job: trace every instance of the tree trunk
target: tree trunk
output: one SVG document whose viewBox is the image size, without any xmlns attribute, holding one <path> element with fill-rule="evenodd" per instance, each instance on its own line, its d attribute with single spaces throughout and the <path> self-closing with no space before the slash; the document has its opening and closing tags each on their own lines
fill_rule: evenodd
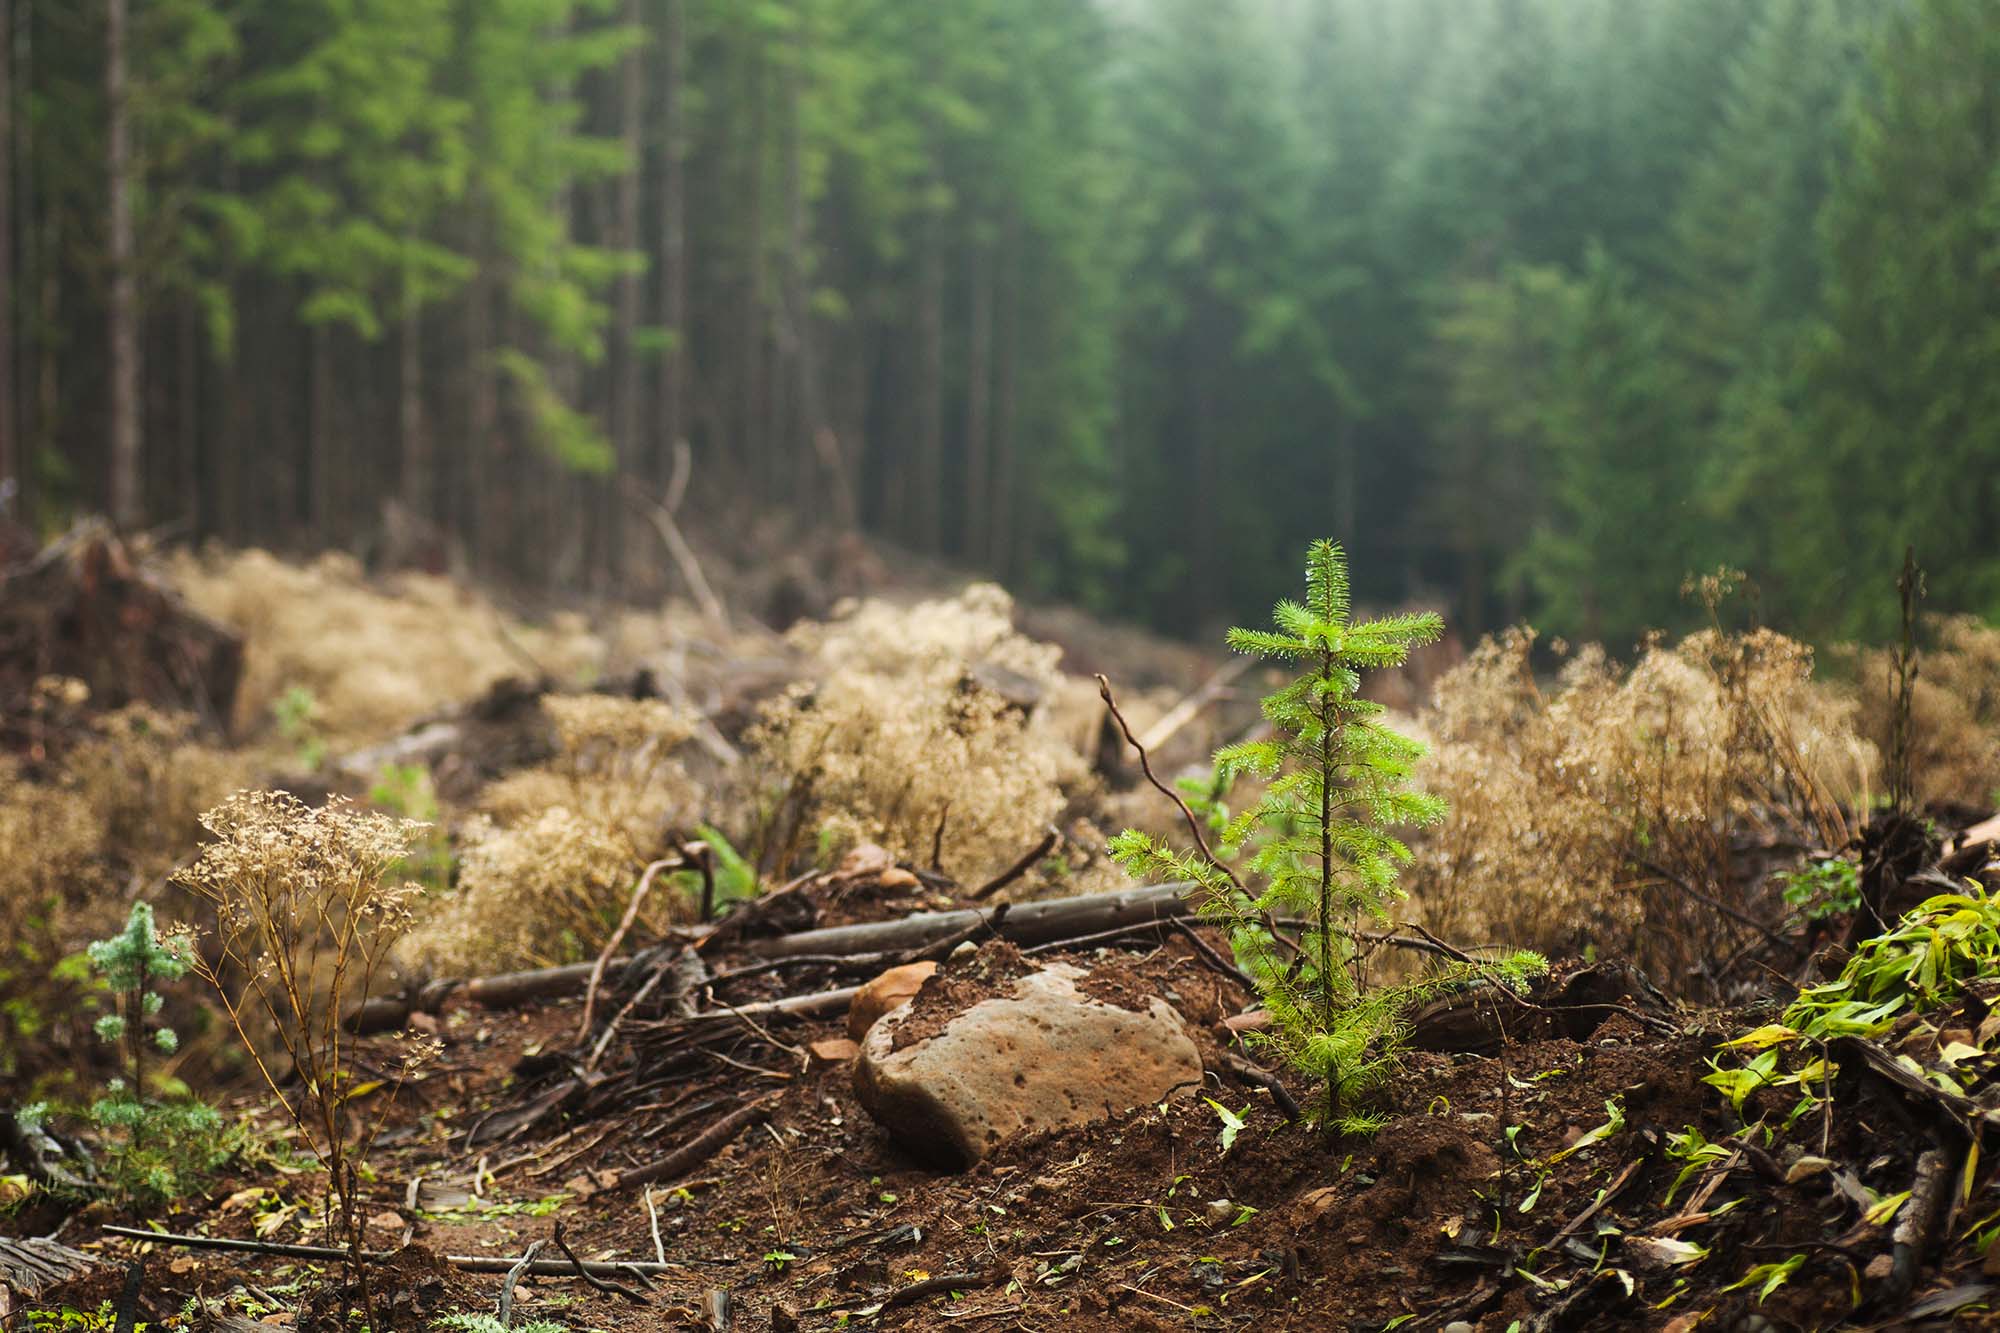
<svg viewBox="0 0 2000 1333">
<path fill-rule="evenodd" d="M 178 306 L 175 338 L 178 367 L 178 391 L 175 402 L 178 440 L 176 452 L 177 471 L 175 484 L 176 510 L 189 527 L 190 534 L 198 538 L 204 533 L 203 495 L 201 485 L 200 395 L 198 389 L 201 376 L 200 327 L 199 313 L 192 298 L 183 297 Z"/>
<path fill-rule="evenodd" d="M 943 239 L 943 218 L 934 210 L 926 217 L 920 257 L 918 324 L 919 384 L 918 454 L 911 505 L 914 519 L 913 543 L 922 553 L 937 554 L 942 546 L 943 436 Z"/>
<path fill-rule="evenodd" d="M 630 271 L 617 278 L 612 346 L 611 427 L 614 462 L 605 517 L 605 555 L 609 585 L 615 596 L 624 591 L 626 574 L 624 523 L 627 505 L 619 489 L 626 479 L 637 475 L 640 449 L 641 372 L 637 342 L 640 311 L 641 275 Z M 620 137 L 626 151 L 629 167 L 618 179 L 614 207 L 615 247 L 628 252 L 640 246 L 639 221 L 641 181 L 642 86 L 639 50 L 627 51 L 620 66 L 618 88 Z M 639 0 L 624 0 L 624 23 L 637 30 L 644 22 Z"/>
<path fill-rule="evenodd" d="M 488 573 L 491 475 L 491 452 L 498 448 L 498 395 L 491 331 L 493 272 L 496 261 L 482 228 L 474 248 L 479 261 L 470 286 L 465 307 L 467 372 L 469 377 L 465 455 L 464 493 L 460 507 L 460 530 L 474 569 Z"/>
<path fill-rule="evenodd" d="M 768 495 L 768 462 L 759 428 L 762 420 L 765 269 L 764 218 L 764 157 L 768 123 L 764 62 L 761 52 L 753 51 L 749 57 L 748 94 L 752 106 L 749 139 L 744 157 L 747 195 L 741 337 L 738 360 L 739 390 L 737 424 L 740 440 L 739 462 L 743 469 L 744 497 L 754 499 Z"/>
<path fill-rule="evenodd" d="M 418 303 L 406 285 L 399 338 L 398 423 L 401 446 L 401 499 L 413 517 L 425 520 L 432 518 L 432 487 L 434 464 L 423 419 L 423 370 L 422 321 Z"/>
<path fill-rule="evenodd" d="M 980 567 L 990 560 L 990 542 L 987 524 L 991 471 L 989 429 L 993 319 L 993 256 L 984 238 L 975 238 L 970 246 L 969 265 L 970 308 L 966 368 L 967 381 L 964 432 L 965 473 L 964 478 L 961 553 L 966 562 Z"/>
<path fill-rule="evenodd" d="M 993 475 L 990 518 L 987 530 L 989 567 L 1004 581 L 1014 574 L 1014 507 L 1018 469 L 1015 434 L 1018 417 L 1018 385 L 1020 288 L 1023 276 L 1021 223 L 1017 212 L 1010 208 L 1004 221 L 1000 249 L 999 312 L 995 380 L 996 401 L 993 428 Z"/>
<path fill-rule="evenodd" d="M 13 0 L 0 0 L 0 517 L 19 517 L 18 496 L 20 466 L 14 405 L 13 280 L 12 106 Z"/>
<path fill-rule="evenodd" d="M 326 321 L 319 321 L 309 331 L 308 437 L 312 456 L 311 523 L 321 544 L 333 543 L 342 508 L 339 481 L 340 472 L 333 420 L 335 380 L 332 358 L 332 329 Z"/>
<path fill-rule="evenodd" d="M 686 50 L 684 0 L 663 0 L 661 8 L 660 168 L 658 207 L 660 234 L 658 306 L 667 341 L 658 372 L 655 416 L 656 444 L 661 460 L 670 459 L 686 433 L 685 406 L 688 338 L 687 317 L 685 145 L 683 96 Z"/>
<path fill-rule="evenodd" d="M 794 27 L 786 95 L 784 165 L 787 214 L 785 297 L 786 325 L 796 382 L 796 428 L 805 456 L 797 460 L 792 472 L 803 491 L 793 499 L 816 513 L 822 511 L 822 499 L 836 524 L 846 530 L 858 526 L 857 504 L 840 443 L 833 430 L 824 393 L 822 367 L 812 321 L 808 267 L 809 219 L 804 185 L 801 104 L 808 57 L 800 27 Z M 827 489 L 806 485 L 805 478 L 823 474 Z"/>
<path fill-rule="evenodd" d="M 107 153 L 110 290 L 109 313 L 110 389 L 110 427 L 109 504 L 113 519 L 126 528 L 136 527 L 143 519 L 141 429 L 138 394 L 139 381 L 136 280 L 134 266 L 126 92 L 127 0 L 107 0 L 105 89 L 107 108 Z"/>
</svg>

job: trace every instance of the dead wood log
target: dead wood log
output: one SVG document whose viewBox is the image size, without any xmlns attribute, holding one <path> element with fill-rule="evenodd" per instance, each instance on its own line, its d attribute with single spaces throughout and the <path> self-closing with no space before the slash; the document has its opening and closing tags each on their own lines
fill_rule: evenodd
<svg viewBox="0 0 2000 1333">
<path fill-rule="evenodd" d="M 12 1159 L 36 1182 L 49 1189 L 80 1194 L 92 1193 L 96 1187 L 70 1170 L 67 1165 L 63 1146 L 39 1126 L 31 1128 L 24 1124 L 16 1113 L 0 1107 L 0 1157 Z"/>
<path fill-rule="evenodd" d="M 1019 946 L 1037 945 L 1171 917 L 1193 908 L 1200 891 L 1192 884 L 1176 883 L 1067 898 L 1013 904 L 995 933 Z M 805 954 L 845 955 L 918 949 L 993 921 L 994 909 L 964 909 L 955 911 L 919 913 L 893 921 L 834 927 L 748 941 L 746 951 L 766 959 Z"/>
<path fill-rule="evenodd" d="M 449 999 L 463 1000 L 496 1009 L 535 1000 L 568 995 L 582 991 L 597 966 L 595 962 L 528 970 L 470 979 L 454 978 L 434 980 L 401 995 L 372 997 L 348 1014 L 345 1024 L 350 1031 L 363 1034 L 401 1027 L 413 1011 L 433 1012 Z M 615 980 L 647 955 L 615 957 L 604 962 L 606 980 Z"/>
<path fill-rule="evenodd" d="M 39 1238 L 10 1239 L 0 1236 L 0 1320 L 10 1315 L 16 1298 L 34 1302 L 52 1288 L 93 1272 L 100 1262 L 99 1258 L 51 1240 Z"/>
<path fill-rule="evenodd" d="M 179 1248 L 246 1252 L 282 1257 L 345 1263 L 351 1254 L 344 1249 L 162 1232 L 107 1224 L 100 1229 L 107 1234 Z M 596 1277 L 659 1276 L 687 1266 L 682 1264 L 632 1261 L 584 1261 L 580 1267 Z M 521 1261 L 513 1256 L 443 1255 L 442 1262 L 463 1272 L 507 1274 Z M 579 1266 L 567 1260 L 535 1259 L 520 1270 L 524 1275 L 577 1277 Z M 380 1263 L 395 1257 L 392 1251 L 362 1251 L 362 1262 Z"/>
<path fill-rule="evenodd" d="M 1145 887 L 1059 899 L 939 913 L 917 913 L 901 919 L 790 933 L 747 942 L 743 949 L 761 959 L 849 959 L 858 955 L 907 955 L 952 939 L 973 939 L 985 930 L 1023 947 L 1083 939 L 1169 921 L 1191 908 L 1195 885 L 1149 885 Z M 488 976 L 434 980 L 403 995 L 377 995 L 347 1015 L 348 1032 L 376 1033 L 404 1025 L 414 1011 L 432 1011 L 454 998 L 497 1009 L 530 1001 L 580 993 L 589 984 L 594 962 Z M 650 966 L 650 954 L 604 962 L 604 981 L 615 981 L 635 965 Z M 703 935 L 699 929 L 677 933 L 685 940 Z M 743 1013 L 757 1013 L 747 1004 Z"/>
<path fill-rule="evenodd" d="M 1020 946 L 1058 942 L 1164 921 L 1190 910 L 1199 890 L 1185 883 L 1128 889 L 993 908 L 921 913 L 890 921 L 802 931 L 747 941 L 743 948 L 754 956 L 774 960 L 812 955 L 833 958 L 869 954 L 901 954 L 927 948 L 952 937 L 973 938 L 983 927 Z M 348 1015 L 347 1028 L 362 1034 L 401 1026 L 413 1010 L 432 1011 L 452 998 L 494 1007 L 578 993 L 588 984 L 594 962 L 469 979 L 436 979 L 402 996 L 373 997 Z M 614 981 L 644 955 L 607 960 L 605 980 Z M 683 939 L 699 938 L 703 931 L 679 931 Z"/>
</svg>

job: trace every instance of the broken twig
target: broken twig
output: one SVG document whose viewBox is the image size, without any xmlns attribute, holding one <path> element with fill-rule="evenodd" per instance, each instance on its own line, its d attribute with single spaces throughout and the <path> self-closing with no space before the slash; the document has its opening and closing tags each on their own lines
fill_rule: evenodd
<svg viewBox="0 0 2000 1333">
<path fill-rule="evenodd" d="M 673 1178 L 712 1157 L 747 1128 L 768 1118 L 773 1110 L 773 1101 L 766 1099 L 743 1107 L 725 1117 L 679 1149 L 649 1164 L 620 1173 L 610 1187 L 614 1189 Z"/>
</svg>

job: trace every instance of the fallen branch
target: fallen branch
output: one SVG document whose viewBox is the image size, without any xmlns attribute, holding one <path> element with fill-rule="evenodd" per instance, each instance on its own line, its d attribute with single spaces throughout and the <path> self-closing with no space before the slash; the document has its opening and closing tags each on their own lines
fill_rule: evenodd
<svg viewBox="0 0 2000 1333">
<path fill-rule="evenodd" d="M 150 1231 L 146 1229 L 107 1225 L 100 1229 L 107 1234 L 181 1248 L 234 1251 L 313 1260 L 345 1262 L 351 1253 L 344 1249 Z M 597 1276 L 638 1275 L 662 1275 L 687 1266 L 669 1263 L 583 1261 L 582 1267 Z M 441 1261 L 463 1272 L 506 1274 L 521 1260 L 510 1256 L 444 1255 Z M 522 1270 L 525 1276 L 577 1276 L 576 1266 L 567 1261 L 535 1259 Z M 361 1251 L 362 1262 L 379 1263 L 394 1258 L 394 1251 Z"/>
<path fill-rule="evenodd" d="M 525 1271 L 547 1245 L 547 1240 L 538 1240 L 531 1243 L 521 1258 L 508 1271 L 504 1279 L 497 1307 L 497 1318 L 503 1329 L 510 1324 L 515 1287 Z"/>
<path fill-rule="evenodd" d="M 933 946 L 944 940 L 971 938 L 985 928 L 1022 947 L 1083 940 L 1184 915 L 1196 885 L 1177 883 L 982 908 L 913 914 L 896 920 L 819 929 L 748 940 L 744 951 L 769 961 L 830 962 L 878 953 L 888 958 Z M 576 993 L 588 985 L 595 963 L 584 963 L 467 979 L 435 979 L 408 995 L 372 998 L 347 1016 L 348 1030 L 364 1034 L 401 1027 L 413 1010 L 433 1011 L 450 999 L 465 1000 L 493 1008 Z M 649 955 L 607 958 L 603 976 L 615 977 Z M 707 932 L 696 928 L 674 932 L 673 942 L 703 939 Z M 717 974 L 717 981 L 771 968 L 751 965 Z"/>
<path fill-rule="evenodd" d="M 686 541 L 673 514 L 667 507 L 651 499 L 635 482 L 627 481 L 626 494 L 648 516 L 688 586 L 703 614 L 717 629 L 726 631 L 729 623 L 726 609 L 708 581 L 692 549 Z"/>
<path fill-rule="evenodd" d="M 1591 1203 L 1570 1219 L 1541 1249 L 1552 1250 L 1593 1218 L 1605 1207 L 1610 1204 L 1633 1178 L 1644 1163 L 1645 1158 L 1635 1158 L 1601 1191 Z"/>
<path fill-rule="evenodd" d="M 1207 942 L 1200 937 L 1185 918 L 1170 918 L 1171 923 L 1192 947 L 1199 959 L 1219 974 L 1234 980 L 1249 994 L 1254 996 L 1260 993 L 1256 983 L 1234 963 L 1226 959 Z"/>
<path fill-rule="evenodd" d="M 725 1117 L 679 1149 L 650 1164 L 621 1172 L 608 1188 L 615 1189 L 661 1181 L 680 1175 L 708 1160 L 750 1126 L 768 1119 L 773 1109 L 773 1103 L 767 1099 L 743 1107 Z"/>
<path fill-rule="evenodd" d="M 1005 1282 L 1011 1274 L 1004 1266 L 996 1266 L 980 1272 L 964 1272 L 940 1275 L 922 1280 L 894 1292 L 881 1303 L 878 1312 L 885 1312 L 938 1294 L 989 1287 Z"/>
<path fill-rule="evenodd" d="M 1186 696 L 1151 726 L 1137 743 L 1150 750 L 1156 750 L 1174 736 L 1212 702 L 1219 698 L 1254 664 L 1256 659 L 1241 655 L 1229 662 L 1210 676 L 1200 687 Z"/>
<path fill-rule="evenodd" d="M 997 934 L 1020 946 L 1031 946 L 1179 914 L 1193 906 L 1185 900 L 1198 890 L 1190 882 L 1132 888 L 1068 898 L 1013 904 Z M 845 955 L 919 948 L 991 922 L 997 909 L 962 909 L 954 911 L 918 913 L 897 920 L 826 928 L 747 941 L 746 951 L 766 959 L 809 954 Z"/>
<path fill-rule="evenodd" d="M 983 934 L 998 935 L 1013 904 L 1003 903 L 996 907 L 990 917 L 969 926 L 963 931 L 933 943 L 894 956 L 893 964 L 898 966 L 921 961 L 944 959 L 960 946 Z"/>
<path fill-rule="evenodd" d="M 580 1044 L 589 1038 L 599 987 L 608 964 L 636 920 L 644 901 L 649 894 L 656 877 L 662 870 L 682 868 L 687 864 L 685 858 L 678 857 L 672 860 L 656 860 L 647 865 L 628 903 L 626 911 L 594 962 L 587 982 L 582 1016 L 576 1041 Z"/>
</svg>

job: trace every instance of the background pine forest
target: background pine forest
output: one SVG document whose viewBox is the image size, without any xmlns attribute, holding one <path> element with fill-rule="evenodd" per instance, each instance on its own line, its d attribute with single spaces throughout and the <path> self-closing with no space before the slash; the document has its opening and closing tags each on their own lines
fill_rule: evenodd
<svg viewBox="0 0 2000 1333">
<path fill-rule="evenodd" d="M 659 561 L 628 492 L 663 493 L 680 439 L 693 457 L 693 509 L 717 525 L 788 510 L 1176 631 L 1202 631 L 1284 591 L 1306 538 L 1341 535 L 1368 601 L 1445 600 L 1462 632 L 1529 616 L 1545 630 L 1627 646 L 1646 626 L 1686 620 L 1682 575 L 1726 562 L 1752 572 L 1767 620 L 1816 637 L 1884 635 L 1896 609 L 1886 590 L 1908 539 L 1931 570 L 1932 608 L 2000 614 L 2000 6 L 1979 0 L 2 0 L 0 493 L 37 528 L 91 506 L 179 533 L 291 549 L 368 543 L 390 499 L 443 527 L 486 576 L 615 594 Z"/>
</svg>

